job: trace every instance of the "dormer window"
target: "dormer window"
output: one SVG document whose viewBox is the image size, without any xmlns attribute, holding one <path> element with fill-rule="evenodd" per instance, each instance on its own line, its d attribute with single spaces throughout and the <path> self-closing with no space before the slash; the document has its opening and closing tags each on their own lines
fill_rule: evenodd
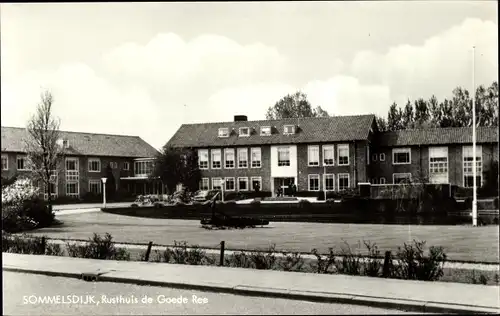
<svg viewBox="0 0 500 316">
<path fill-rule="evenodd" d="M 246 127 L 240 127 L 239 130 L 239 136 L 242 137 L 248 137 L 250 134 L 250 128 Z"/>
<path fill-rule="evenodd" d="M 260 131 L 260 135 L 263 136 L 270 136 L 271 134 L 271 127 L 269 126 L 264 126 L 262 127 L 261 127 Z"/>
<path fill-rule="evenodd" d="M 285 125 L 284 128 L 284 133 L 285 135 L 294 134 L 295 132 L 295 126 L 293 125 Z"/>
<path fill-rule="evenodd" d="M 227 128 L 219 128 L 218 132 L 218 136 L 221 137 L 229 137 L 229 129 Z"/>
<path fill-rule="evenodd" d="M 58 139 L 56 143 L 61 147 L 64 148 L 69 148 L 69 141 L 66 139 Z"/>
</svg>

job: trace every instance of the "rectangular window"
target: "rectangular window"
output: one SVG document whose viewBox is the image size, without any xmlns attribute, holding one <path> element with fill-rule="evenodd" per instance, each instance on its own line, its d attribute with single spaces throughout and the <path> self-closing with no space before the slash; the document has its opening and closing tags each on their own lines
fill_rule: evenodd
<svg viewBox="0 0 500 316">
<path fill-rule="evenodd" d="M 239 130 L 239 136 L 242 137 L 246 137 L 250 136 L 250 129 L 247 127 L 240 127 Z"/>
<path fill-rule="evenodd" d="M 49 182 L 50 190 L 52 198 L 56 198 L 58 194 L 58 175 L 56 170 L 51 170 Z M 48 198 L 48 187 L 43 185 L 44 199 L 47 200 Z"/>
<path fill-rule="evenodd" d="M 349 174 L 347 173 L 343 173 L 345 174 L 339 174 L 337 175 L 338 189 L 340 191 L 345 190 L 349 188 Z"/>
<path fill-rule="evenodd" d="M 200 181 L 200 190 L 204 191 L 208 191 L 210 189 L 209 186 L 209 178 L 202 178 Z"/>
<path fill-rule="evenodd" d="M 153 162 L 144 160 L 145 161 L 135 161 L 134 164 L 134 173 L 136 177 L 145 177 L 149 176 L 153 169 Z"/>
<path fill-rule="evenodd" d="M 429 163 L 430 183 L 448 183 L 448 147 L 429 147 Z"/>
<path fill-rule="evenodd" d="M 221 137 L 229 137 L 229 128 L 219 128 L 218 132 L 218 136 Z"/>
<path fill-rule="evenodd" d="M 79 174 L 78 159 L 76 158 L 67 158 L 65 163 L 66 165 L 66 182 L 78 182 L 79 180 Z"/>
<path fill-rule="evenodd" d="M 27 161 L 27 160 L 26 156 L 17 156 L 17 169 L 21 171 L 26 170 L 28 170 Z"/>
<path fill-rule="evenodd" d="M 378 182 L 377 178 L 373 178 L 371 181 L 371 184 L 379 184 L 376 182 Z"/>
<path fill-rule="evenodd" d="M 264 126 L 260 128 L 260 135 L 263 136 L 267 136 L 271 135 L 271 127 L 269 126 Z"/>
<path fill-rule="evenodd" d="M 130 168 L 130 163 L 128 162 L 124 162 L 123 169 L 123 170 L 128 171 Z"/>
<path fill-rule="evenodd" d="M 208 149 L 204 149 L 202 150 L 198 150 L 199 168 L 200 169 L 208 169 L 209 162 L 209 158 Z"/>
<path fill-rule="evenodd" d="M 235 166 L 235 158 L 234 149 L 225 149 L 225 168 L 228 169 L 233 169 Z"/>
<path fill-rule="evenodd" d="M 118 166 L 117 162 L 110 162 L 110 166 L 112 169 L 116 169 Z"/>
<path fill-rule="evenodd" d="M 349 165 L 349 145 L 347 144 L 342 144 L 337 146 L 338 158 L 338 165 L 340 166 L 345 165 Z"/>
<path fill-rule="evenodd" d="M 79 195 L 79 183 L 77 182 L 73 182 L 69 183 L 66 183 L 66 195 L 69 196 L 78 197 Z"/>
<path fill-rule="evenodd" d="M 101 170 L 101 164 L 100 159 L 92 158 L 91 157 L 88 161 L 88 171 L 91 172 L 100 172 Z"/>
<path fill-rule="evenodd" d="M 370 146 L 367 146 L 366 149 L 367 149 L 366 153 L 367 165 L 370 165 L 371 160 L 370 157 L 371 157 L 370 154 Z"/>
<path fill-rule="evenodd" d="M 212 158 L 212 169 L 220 169 L 221 167 L 221 150 L 219 149 L 213 149 L 211 150 Z"/>
<path fill-rule="evenodd" d="M 324 145 L 323 148 L 323 165 L 326 166 L 333 166 L 334 164 L 334 146 L 332 145 Z"/>
<path fill-rule="evenodd" d="M 277 149 L 278 153 L 278 166 L 290 166 L 290 148 L 288 147 L 280 147 Z"/>
<path fill-rule="evenodd" d="M 324 174 L 324 179 L 325 191 L 334 191 L 335 187 L 335 179 L 334 174 Z"/>
<path fill-rule="evenodd" d="M 319 166 L 319 146 L 308 146 L 308 166 Z"/>
<path fill-rule="evenodd" d="M 380 180 L 380 184 L 385 184 L 386 183 L 386 179 L 383 177 L 381 177 Z"/>
<path fill-rule="evenodd" d="M 212 189 L 215 190 L 222 190 L 222 186 L 223 182 L 222 178 L 212 178 Z"/>
<path fill-rule="evenodd" d="M 260 168 L 261 166 L 261 148 L 251 148 L 251 167 L 254 168 Z"/>
<path fill-rule="evenodd" d="M 409 148 L 394 148 L 392 151 L 393 159 L 393 163 L 394 165 L 399 164 L 410 164 L 411 162 L 411 149 Z"/>
<path fill-rule="evenodd" d="M 394 173 L 393 176 L 393 184 L 398 184 L 407 182 L 411 181 L 411 173 Z"/>
<path fill-rule="evenodd" d="M 285 125 L 284 128 L 284 133 L 285 135 L 294 134 L 295 132 L 295 126 L 293 125 Z"/>
<path fill-rule="evenodd" d="M 225 178 L 225 190 L 228 191 L 234 191 L 235 189 L 235 178 L 233 177 L 227 177 L 229 178 Z"/>
<path fill-rule="evenodd" d="M 8 156 L 2 154 L 1 157 L 2 166 L 2 170 L 8 170 Z"/>
<path fill-rule="evenodd" d="M 238 178 L 238 191 L 248 191 L 249 187 L 248 186 L 248 178 L 246 177 L 242 177 Z"/>
<path fill-rule="evenodd" d="M 473 146 L 463 146 L 463 174 L 464 178 L 463 182 L 465 187 L 473 187 Z M 482 185 L 482 148 L 480 145 L 476 145 L 476 185 L 480 188 Z"/>
<path fill-rule="evenodd" d="M 256 191 L 258 189 L 260 192 L 262 189 L 262 178 L 260 177 L 251 177 L 251 190 Z"/>
<path fill-rule="evenodd" d="M 100 180 L 90 179 L 89 182 L 89 192 L 96 194 L 101 194 L 101 185 L 102 181 Z"/>
<path fill-rule="evenodd" d="M 377 154 L 373 154 L 372 157 L 372 161 L 375 161 L 373 162 L 377 161 Z"/>
<path fill-rule="evenodd" d="M 246 148 L 239 148 L 237 152 L 238 154 L 238 168 L 248 168 L 248 149 Z"/>
<path fill-rule="evenodd" d="M 317 174 L 309 174 L 308 177 L 308 181 L 309 185 L 308 190 L 311 191 L 319 191 L 319 175 Z"/>
<path fill-rule="evenodd" d="M 383 153 L 382 152 L 379 156 L 379 161 L 385 161 L 385 154 Z"/>
</svg>

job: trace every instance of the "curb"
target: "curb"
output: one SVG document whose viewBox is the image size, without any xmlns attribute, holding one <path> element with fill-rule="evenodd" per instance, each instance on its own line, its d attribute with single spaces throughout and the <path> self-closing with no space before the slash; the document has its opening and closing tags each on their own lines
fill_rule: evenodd
<svg viewBox="0 0 500 316">
<path fill-rule="evenodd" d="M 335 293 L 308 291 L 299 291 L 276 288 L 268 288 L 239 285 L 234 287 L 224 285 L 217 283 L 211 283 L 199 284 L 147 280 L 135 279 L 120 277 L 109 277 L 104 274 L 97 277 L 97 281 L 130 284 L 145 286 L 152 286 L 165 287 L 188 290 L 195 290 L 247 296 L 262 297 L 269 297 L 316 302 L 327 303 L 358 305 L 392 309 L 423 313 L 461 313 L 490 314 L 498 314 L 500 310 L 499 308 L 461 304 L 453 304 L 437 302 L 369 296 L 339 293 Z M 3 267 L 3 271 L 72 278 L 78 279 L 82 279 L 85 273 L 67 272 L 50 271 L 27 269 L 12 267 Z"/>
</svg>

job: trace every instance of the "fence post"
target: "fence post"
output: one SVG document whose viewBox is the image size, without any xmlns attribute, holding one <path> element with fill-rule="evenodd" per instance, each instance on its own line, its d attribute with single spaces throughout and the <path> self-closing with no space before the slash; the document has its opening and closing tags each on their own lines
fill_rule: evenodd
<svg viewBox="0 0 500 316">
<path fill-rule="evenodd" d="M 151 250 L 153 243 L 151 240 L 148 245 L 148 246 L 145 256 L 145 261 L 148 262 L 149 260 Z"/>
<path fill-rule="evenodd" d="M 221 241 L 220 246 L 221 244 L 220 255 L 220 260 L 219 265 L 222 266 L 224 265 L 224 255 L 225 245 L 225 241 Z"/>
<path fill-rule="evenodd" d="M 385 254 L 383 269 L 383 276 L 384 278 L 388 278 L 390 275 L 390 268 L 392 264 L 391 251 L 386 251 Z"/>
<path fill-rule="evenodd" d="M 46 252 L 46 237 L 44 236 L 42 236 L 42 241 L 41 239 L 42 245 L 42 249 L 43 253 L 41 254 L 45 254 Z"/>
</svg>

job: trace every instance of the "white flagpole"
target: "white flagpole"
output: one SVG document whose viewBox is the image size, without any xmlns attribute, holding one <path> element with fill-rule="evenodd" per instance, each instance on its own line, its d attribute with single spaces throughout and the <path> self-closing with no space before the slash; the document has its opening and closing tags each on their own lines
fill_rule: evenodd
<svg viewBox="0 0 500 316">
<path fill-rule="evenodd" d="M 476 180 L 477 176 L 476 157 L 476 118 L 475 89 L 475 46 L 473 46 L 472 70 L 472 83 L 473 87 L 472 96 L 472 127 L 473 149 L 473 196 L 472 211 L 473 227 L 477 226 L 477 185 Z"/>
</svg>

